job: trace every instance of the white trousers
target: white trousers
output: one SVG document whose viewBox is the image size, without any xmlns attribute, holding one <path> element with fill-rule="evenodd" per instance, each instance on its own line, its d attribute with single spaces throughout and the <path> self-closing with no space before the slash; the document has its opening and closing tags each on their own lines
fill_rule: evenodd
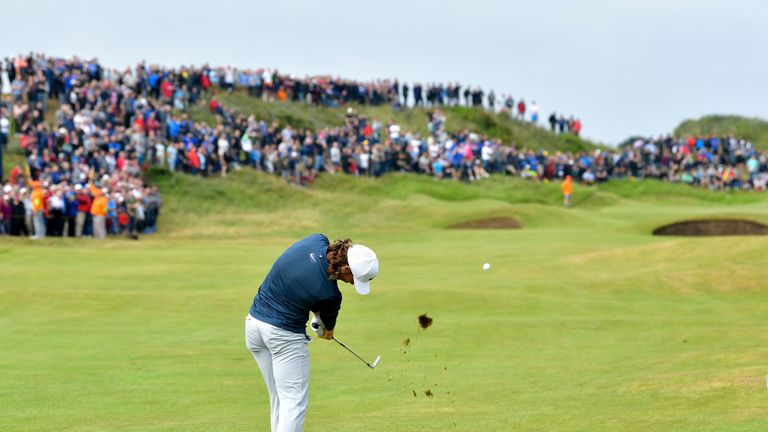
<svg viewBox="0 0 768 432">
<path fill-rule="evenodd" d="M 306 335 L 288 331 L 258 320 L 248 315 L 245 322 L 246 346 L 252 353 L 260 369 L 269 393 L 271 413 L 271 432 L 302 432 L 308 401 L 309 375 L 309 351 L 307 345 L 309 341 Z"/>
</svg>

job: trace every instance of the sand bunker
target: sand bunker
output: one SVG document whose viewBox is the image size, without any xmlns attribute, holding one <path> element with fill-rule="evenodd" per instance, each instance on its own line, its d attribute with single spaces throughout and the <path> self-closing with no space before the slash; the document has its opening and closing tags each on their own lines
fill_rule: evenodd
<svg viewBox="0 0 768 432">
<path fill-rule="evenodd" d="M 658 228 L 653 231 L 653 235 L 686 236 L 724 236 L 747 235 L 768 235 L 768 226 L 754 221 L 739 219 L 713 219 L 709 220 L 695 220 L 683 221 L 663 226 Z"/>
<path fill-rule="evenodd" d="M 450 225 L 447 228 L 456 229 L 519 229 L 523 227 L 519 220 L 509 217 L 494 217 L 490 218 L 486 218 L 466 221 Z"/>
</svg>

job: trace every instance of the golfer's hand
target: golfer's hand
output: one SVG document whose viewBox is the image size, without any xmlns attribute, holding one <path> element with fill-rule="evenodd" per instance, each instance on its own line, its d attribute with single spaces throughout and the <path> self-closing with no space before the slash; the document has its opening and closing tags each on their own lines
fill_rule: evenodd
<svg viewBox="0 0 768 432">
<path fill-rule="evenodd" d="M 324 325 L 322 321 L 319 316 L 313 312 L 313 314 L 310 326 L 316 335 L 316 336 L 321 337 L 325 331 Z"/>
<path fill-rule="evenodd" d="M 325 329 L 323 334 L 319 336 L 318 337 L 322 339 L 330 340 L 333 338 L 334 332 L 333 330 L 329 330 Z"/>
</svg>

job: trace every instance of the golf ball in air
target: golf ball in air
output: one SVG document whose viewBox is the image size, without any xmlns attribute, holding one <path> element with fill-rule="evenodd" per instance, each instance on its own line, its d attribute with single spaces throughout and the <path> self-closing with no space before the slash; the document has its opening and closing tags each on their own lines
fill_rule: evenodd
<svg viewBox="0 0 768 432">
<path fill-rule="evenodd" d="M 483 271 L 488 271 L 490 269 L 491 265 L 488 263 L 484 263 L 483 266 Z"/>
</svg>

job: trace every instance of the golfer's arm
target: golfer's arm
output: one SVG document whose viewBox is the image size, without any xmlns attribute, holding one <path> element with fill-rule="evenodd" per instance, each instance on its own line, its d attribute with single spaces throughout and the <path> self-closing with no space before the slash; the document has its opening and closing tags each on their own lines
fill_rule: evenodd
<svg viewBox="0 0 768 432">
<path fill-rule="evenodd" d="M 326 330 L 334 330 L 340 307 L 340 303 L 336 299 L 332 298 L 330 299 L 326 299 L 319 302 L 313 307 L 312 311 L 318 313 Z"/>
</svg>

